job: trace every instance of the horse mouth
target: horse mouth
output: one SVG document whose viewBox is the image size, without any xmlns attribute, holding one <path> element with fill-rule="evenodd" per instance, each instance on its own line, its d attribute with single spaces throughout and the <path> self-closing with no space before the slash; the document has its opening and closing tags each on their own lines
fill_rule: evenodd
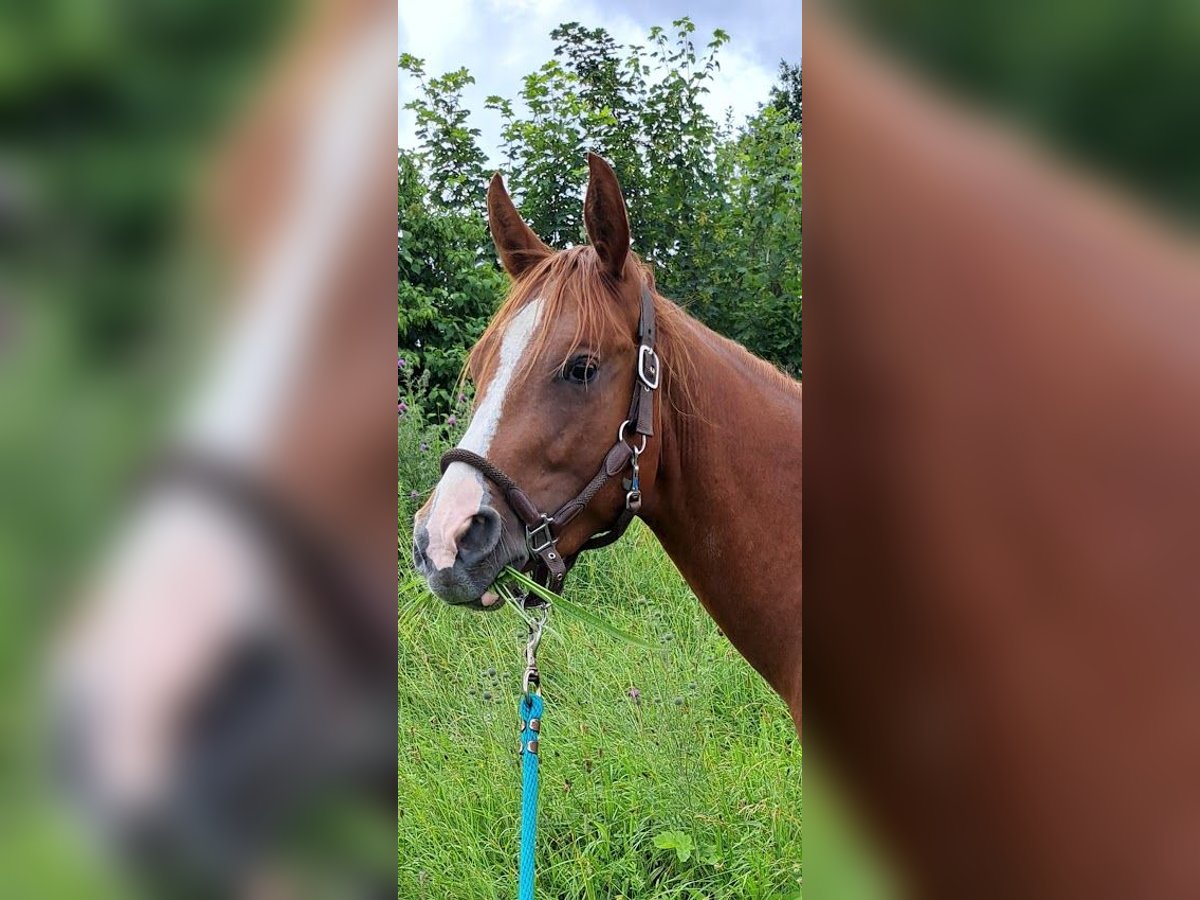
<svg viewBox="0 0 1200 900">
<path fill-rule="evenodd" d="M 486 612 L 492 612 L 502 607 L 506 602 L 504 597 L 491 591 L 486 591 L 480 598 L 455 605 L 463 608 L 475 611 Z M 484 598 L 490 595 L 497 597 L 494 601 L 487 603 L 484 602 Z"/>
<path fill-rule="evenodd" d="M 503 568 L 496 580 L 477 598 L 452 604 L 457 607 L 487 613 L 493 612 L 503 607 L 508 602 L 504 592 L 498 586 L 503 574 Z M 534 565 L 532 558 L 526 558 L 517 566 L 515 561 L 509 564 L 526 576 L 532 576 Z M 513 590 L 510 586 L 509 591 Z"/>
</svg>

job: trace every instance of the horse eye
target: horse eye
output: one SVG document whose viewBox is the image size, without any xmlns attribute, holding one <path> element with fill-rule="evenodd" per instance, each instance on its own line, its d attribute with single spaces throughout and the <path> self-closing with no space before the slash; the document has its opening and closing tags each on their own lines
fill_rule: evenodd
<svg viewBox="0 0 1200 900">
<path fill-rule="evenodd" d="M 588 384 L 593 380 L 599 365 L 592 359 L 588 357 L 577 357 L 569 362 L 564 369 L 563 376 L 565 380 L 579 384 Z"/>
</svg>

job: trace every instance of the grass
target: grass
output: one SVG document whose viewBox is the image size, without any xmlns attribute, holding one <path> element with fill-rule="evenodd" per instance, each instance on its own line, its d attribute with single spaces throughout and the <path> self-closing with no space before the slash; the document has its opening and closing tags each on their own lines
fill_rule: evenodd
<svg viewBox="0 0 1200 900">
<path fill-rule="evenodd" d="M 543 726 L 538 856 L 538 898 L 576 898 L 790 900 L 801 897 L 801 749 L 785 706 L 718 631 L 647 529 L 635 526 L 616 546 L 581 559 L 566 587 L 571 600 L 659 649 L 643 650 L 569 616 L 553 616 L 539 652 L 546 709 Z M 525 625 L 510 611 L 479 614 L 448 608 L 432 597 L 402 562 L 398 624 L 398 897 L 485 900 L 514 895 L 520 791 L 516 736 Z"/>
</svg>

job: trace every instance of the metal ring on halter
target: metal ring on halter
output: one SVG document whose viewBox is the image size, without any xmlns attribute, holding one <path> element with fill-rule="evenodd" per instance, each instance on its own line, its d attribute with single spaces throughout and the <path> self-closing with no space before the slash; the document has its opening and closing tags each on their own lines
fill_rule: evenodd
<svg viewBox="0 0 1200 900">
<path fill-rule="evenodd" d="M 641 435 L 641 446 L 634 448 L 631 444 L 630 446 L 635 456 L 639 455 L 645 451 L 647 440 L 647 435 Z M 621 425 L 618 431 L 618 442 L 625 442 L 625 429 L 631 424 L 631 420 L 626 419 Z"/>
</svg>

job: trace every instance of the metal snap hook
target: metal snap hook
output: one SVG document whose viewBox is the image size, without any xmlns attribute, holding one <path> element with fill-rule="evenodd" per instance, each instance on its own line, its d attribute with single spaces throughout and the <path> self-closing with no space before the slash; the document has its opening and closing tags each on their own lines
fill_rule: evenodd
<svg viewBox="0 0 1200 900">
<path fill-rule="evenodd" d="M 540 643 L 549 613 L 549 607 L 541 607 L 540 614 L 535 613 L 531 619 L 529 627 L 529 635 L 525 649 L 526 667 L 523 679 L 523 693 L 527 695 L 533 692 L 540 693 L 540 674 L 538 670 L 536 658 L 537 650 Z"/>
</svg>

